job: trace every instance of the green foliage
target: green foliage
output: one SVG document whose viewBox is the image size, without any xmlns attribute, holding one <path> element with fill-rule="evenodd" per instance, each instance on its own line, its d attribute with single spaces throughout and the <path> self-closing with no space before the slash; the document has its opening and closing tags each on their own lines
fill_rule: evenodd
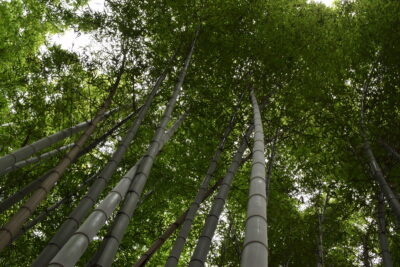
<svg viewBox="0 0 400 267">
<path fill-rule="evenodd" d="M 326 266 L 362 266 L 363 243 L 368 243 L 370 259 L 376 266 L 381 266 L 376 218 L 375 184 L 362 153 L 362 139 L 360 135 L 360 102 L 362 89 L 368 80 L 371 86 L 366 94 L 366 128 L 375 156 L 394 192 L 400 192 L 400 172 L 398 160 L 386 151 L 378 141 L 383 140 L 400 152 L 400 2 L 392 0 L 377 0 L 337 1 L 333 7 L 301 0 L 257 1 L 144 1 L 136 0 L 126 1 L 108 0 L 104 12 L 93 12 L 85 8 L 86 1 L 49 1 L 13 0 L 0 2 L 0 154 L 4 155 L 24 145 L 93 117 L 114 80 L 122 60 L 122 53 L 126 53 L 126 69 L 111 108 L 126 106 L 100 124 L 92 139 L 100 136 L 122 118 L 142 105 L 150 88 L 164 68 L 169 67 L 169 73 L 126 155 L 103 194 L 107 193 L 123 175 L 145 152 L 171 93 L 195 30 L 199 27 L 200 33 L 193 57 L 173 119 L 185 112 L 191 114 L 157 158 L 144 191 L 149 194 L 135 212 L 115 260 L 115 266 L 128 266 L 136 261 L 168 226 L 190 205 L 205 174 L 218 142 L 241 95 L 245 92 L 235 128 L 228 140 L 212 184 L 225 175 L 242 133 L 253 116 L 247 91 L 254 88 L 262 110 L 267 156 L 271 153 L 273 136 L 278 135 L 277 156 L 271 179 L 268 210 L 269 266 L 316 266 L 317 256 L 318 215 L 323 205 L 324 196 L 330 195 L 323 224 L 323 242 Z M 236 176 L 208 258 L 209 266 L 238 266 L 240 261 L 251 163 L 247 161 Z M 88 189 L 86 184 L 76 195 L 12 244 L 0 255 L 0 266 L 29 266 Z M 132 119 L 106 141 L 72 165 L 34 216 L 67 195 L 104 166 L 131 123 Z M 56 156 L 7 174 L 0 179 L 0 200 L 7 198 L 54 166 L 63 155 Z M 49 35 L 71 29 L 90 35 L 104 46 L 100 49 L 69 51 L 48 41 Z M 210 206 L 212 196 L 200 209 L 181 259 L 181 267 L 188 263 Z M 400 238 L 395 219 L 387 204 L 386 217 L 388 235 L 394 266 L 400 266 Z M 163 266 L 174 239 L 173 235 L 149 261 L 149 266 Z M 77 265 L 82 266 L 92 257 L 107 230 L 105 226 Z M 19 208 L 19 203 L 0 215 L 0 222 L 4 223 Z M 45 150 L 45 152 L 75 141 L 76 135 Z M 167 66 L 168 59 L 175 53 L 177 58 Z"/>
</svg>

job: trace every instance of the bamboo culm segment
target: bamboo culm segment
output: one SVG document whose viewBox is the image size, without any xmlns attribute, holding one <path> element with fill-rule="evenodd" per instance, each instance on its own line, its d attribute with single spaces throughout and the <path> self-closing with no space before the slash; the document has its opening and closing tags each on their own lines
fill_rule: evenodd
<svg viewBox="0 0 400 267">
<path fill-rule="evenodd" d="M 5 210 L 9 209 L 10 207 L 18 202 L 24 198 L 28 194 L 34 191 L 41 183 L 50 173 L 50 171 L 44 175 L 33 181 L 28 185 L 3 201 L 0 205 L 0 214 Z M 115 125 L 115 126 L 100 137 L 96 139 L 85 148 L 79 152 L 75 160 L 89 152 L 99 144 L 105 141 L 108 136 L 109 136 L 124 123 L 126 122 L 128 118 L 129 118 L 136 113 L 132 113 L 129 115 L 120 122 Z"/>
<path fill-rule="evenodd" d="M 222 153 L 227 139 L 229 135 L 233 129 L 235 124 L 235 120 L 240 106 L 241 101 L 244 95 L 243 93 L 238 104 L 230 119 L 229 123 L 224 132 L 220 141 L 217 149 L 210 163 L 209 167 L 205 176 L 202 182 L 194 200 L 190 207 L 186 217 L 181 228 L 172 248 L 169 256 L 165 265 L 165 266 L 169 267 L 176 266 L 178 262 L 184 246 L 187 236 L 189 235 L 192 224 L 197 212 L 207 190 L 209 183 L 215 172 L 217 168 L 217 165 Z"/>
<path fill-rule="evenodd" d="M 264 148 L 264 136 L 261 115 L 253 88 L 251 91 L 251 99 L 254 115 L 254 143 L 252 152 L 253 156 L 252 168 L 251 172 L 249 194 L 245 232 L 245 237 L 241 260 L 241 266 L 245 267 L 256 266 L 264 267 L 268 266 L 268 253 L 267 230 L 267 222 L 266 213 L 267 209 L 266 190 L 266 179 Z"/>
<path fill-rule="evenodd" d="M 108 238 L 104 240 L 99 250 L 92 259 L 90 264 L 97 266 L 110 266 L 125 232 L 127 226 L 135 210 L 141 194 L 146 183 L 156 156 L 161 146 L 162 140 L 166 130 L 167 125 L 171 119 L 171 115 L 176 104 L 178 96 L 181 90 L 190 62 L 194 50 L 195 44 L 198 34 L 198 30 L 197 30 L 189 51 L 185 59 L 184 64 L 180 72 L 178 79 L 171 97 L 169 100 L 165 110 L 149 147 L 146 153 L 130 188 L 129 193 L 121 209 L 126 214 L 122 215 L 120 211 L 108 234 L 114 238 Z M 113 229 L 119 229 L 116 231 Z"/>
<path fill-rule="evenodd" d="M 247 141 L 254 127 L 250 126 L 247 130 L 242 139 L 240 146 L 235 154 L 226 174 L 221 184 L 217 195 L 214 199 L 211 209 L 207 217 L 200 236 L 198 240 L 197 244 L 190 261 L 189 266 L 191 267 L 200 266 L 204 266 L 210 247 L 212 239 L 220 217 L 222 211 L 229 193 L 232 182 L 234 178 L 235 174 L 240 166 L 242 157 L 245 150 L 248 146 Z"/>
<path fill-rule="evenodd" d="M 49 263 L 52 258 L 54 257 L 75 231 L 79 225 L 89 212 L 106 186 L 111 177 L 125 153 L 128 146 L 132 141 L 153 100 L 154 97 L 159 89 L 162 82 L 166 76 L 168 68 L 166 68 L 157 80 L 146 100 L 144 106 L 141 108 L 137 117 L 132 124 L 130 128 L 125 136 L 118 146 L 111 159 L 103 169 L 99 176 L 86 194 L 79 203 L 77 207 L 72 211 L 66 221 L 62 224 L 60 228 L 37 258 L 32 265 L 38 267 L 44 266 Z"/>
<path fill-rule="evenodd" d="M 0 158 L 0 172 L 3 173 L 6 169 L 11 168 L 17 163 L 42 150 L 66 138 L 87 128 L 92 125 L 92 121 L 87 121 L 78 124 L 74 126 L 60 131 L 52 135 L 43 138 L 33 143 L 23 147 L 15 151 Z M 116 111 L 116 109 L 103 113 L 98 119 L 100 121 L 108 117 Z"/>
</svg>

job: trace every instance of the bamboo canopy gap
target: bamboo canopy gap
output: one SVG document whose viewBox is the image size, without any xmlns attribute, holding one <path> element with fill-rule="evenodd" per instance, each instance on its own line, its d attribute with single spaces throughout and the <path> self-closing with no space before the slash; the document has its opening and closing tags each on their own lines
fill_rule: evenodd
<svg viewBox="0 0 400 267">
<path fill-rule="evenodd" d="M 396 0 L 309 1 L 305 0 L 169 1 L 113 0 L 55 1 L 14 0 L 0 3 L 0 266 L 135 266 L 242 266 L 246 267 L 271 266 L 400 266 L 400 30 L 400 2 Z"/>
</svg>

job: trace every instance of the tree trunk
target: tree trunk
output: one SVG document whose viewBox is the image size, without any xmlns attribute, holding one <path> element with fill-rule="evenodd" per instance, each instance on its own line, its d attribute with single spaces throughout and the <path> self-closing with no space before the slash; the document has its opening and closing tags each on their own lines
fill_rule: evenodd
<svg viewBox="0 0 400 267">
<path fill-rule="evenodd" d="M 217 149 L 209 165 L 206 175 L 203 180 L 194 200 L 191 205 L 182 226 L 171 250 L 170 254 L 168 258 L 165 266 L 170 266 L 168 267 L 176 266 L 178 262 L 185 243 L 186 239 L 189 234 L 191 229 L 192 223 L 200 206 L 200 204 L 203 199 L 209 185 L 209 183 L 215 172 L 217 168 L 217 165 L 222 153 L 227 139 L 229 135 L 233 129 L 235 124 L 235 120 L 240 107 L 240 104 L 245 93 L 243 93 L 235 110 L 230 119 L 229 123 L 224 132 L 220 141 Z"/>
<path fill-rule="evenodd" d="M 28 194 L 32 192 L 39 187 L 43 180 L 51 173 L 49 172 L 44 175 L 40 177 L 11 196 L 9 197 L 0 204 L 0 213 L 1 213 L 8 209 L 15 204 L 24 198 Z M 106 140 L 107 137 L 109 136 L 118 128 L 129 118 L 136 113 L 132 113 L 120 122 L 115 125 L 115 126 L 100 137 L 96 139 L 84 149 L 80 151 L 75 159 L 75 161 L 80 157 L 91 151 L 94 148 L 100 143 Z"/>
<path fill-rule="evenodd" d="M 104 189 L 125 153 L 129 145 L 132 141 L 153 100 L 154 97 L 159 89 L 162 82 L 166 76 L 169 68 L 167 66 L 157 80 L 152 90 L 148 96 L 144 105 L 140 110 L 138 116 L 132 124 L 124 138 L 119 144 L 117 149 L 94 183 L 89 189 L 88 193 L 81 200 L 78 205 L 70 214 L 66 221 L 62 224 L 60 228 L 34 262 L 33 261 L 32 267 L 41 267 L 47 265 L 53 257 L 57 254 L 61 247 L 65 244 L 75 231 L 86 216 Z"/>
<path fill-rule="evenodd" d="M 394 214 L 397 221 L 398 225 L 400 225 L 400 203 L 399 201 L 390 187 L 387 182 L 380 167 L 377 162 L 374 156 L 371 148 L 369 142 L 365 139 L 364 146 L 365 154 L 366 154 L 368 161 L 374 177 L 380 188 L 380 189 L 384 194 Z"/>
<path fill-rule="evenodd" d="M 375 179 L 388 202 L 392 210 L 392 211 L 396 218 L 398 225 L 400 225 L 400 203 L 399 201 L 388 184 L 378 163 L 374 155 L 372 150 L 368 139 L 365 121 L 365 108 L 366 90 L 368 89 L 368 85 L 365 85 L 361 101 L 360 116 L 360 126 L 361 130 L 360 133 L 362 137 L 364 142 L 363 141 L 364 152 L 366 156 L 372 172 L 373 176 Z"/>
<path fill-rule="evenodd" d="M 192 267 L 200 266 L 204 266 L 214 233 L 216 229 L 220 215 L 223 209 L 225 203 L 235 174 L 240 165 L 241 160 L 244 152 L 247 147 L 247 141 L 251 134 L 254 126 L 250 126 L 243 137 L 240 145 L 224 178 L 217 195 L 214 199 L 211 209 L 207 218 L 201 234 L 199 238 L 195 249 L 190 261 L 189 266 Z"/>
<path fill-rule="evenodd" d="M 386 228 L 385 213 L 384 197 L 382 193 L 380 191 L 377 195 L 378 202 L 377 205 L 377 213 L 378 235 L 380 247 L 380 249 L 383 265 L 385 267 L 393 267 L 391 256 L 389 249 L 389 245 L 388 240 Z"/>
<path fill-rule="evenodd" d="M 254 113 L 254 122 L 255 128 L 253 152 L 253 162 L 250 183 L 249 196 L 244 244 L 242 253 L 241 266 L 257 266 L 264 267 L 268 266 L 268 247 L 266 210 L 267 212 L 266 199 L 265 161 L 264 150 L 264 137 L 261 116 L 255 95 L 253 90 L 251 90 L 251 96 Z"/>
<path fill-rule="evenodd" d="M 324 261 L 324 252 L 323 241 L 324 229 L 323 224 L 325 219 L 326 213 L 326 209 L 329 202 L 330 196 L 329 191 L 326 196 L 323 204 L 322 211 L 317 211 L 318 221 L 318 226 L 317 247 L 317 267 L 323 267 L 325 266 Z"/>
<path fill-rule="evenodd" d="M 364 267 L 372 267 L 371 265 L 369 253 L 368 235 L 368 229 L 367 232 L 363 238 L 363 252 L 362 259 Z"/>
</svg>

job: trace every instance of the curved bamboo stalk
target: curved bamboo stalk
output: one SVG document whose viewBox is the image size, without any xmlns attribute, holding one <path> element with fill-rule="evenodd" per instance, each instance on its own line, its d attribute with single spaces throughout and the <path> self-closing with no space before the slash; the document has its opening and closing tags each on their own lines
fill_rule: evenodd
<svg viewBox="0 0 400 267">
<path fill-rule="evenodd" d="M 135 177 L 134 180 L 130 186 L 129 193 L 118 215 L 110 229 L 109 233 L 103 242 L 100 248 L 89 264 L 97 266 L 110 266 L 130 220 L 137 206 L 138 201 L 146 183 L 156 156 L 161 146 L 162 141 L 167 125 L 169 122 L 183 84 L 190 62 L 194 49 L 199 30 L 197 29 L 189 51 L 179 75 L 178 81 L 175 86 L 172 96 L 169 100 L 161 120 L 154 135 L 150 145 Z"/>
<path fill-rule="evenodd" d="M 21 229 L 23 225 L 39 205 L 46 197 L 48 193 L 53 187 L 57 181 L 61 178 L 63 174 L 69 166 L 75 159 L 82 148 L 84 144 L 94 131 L 97 125 L 101 120 L 110 105 L 118 87 L 124 70 L 125 60 L 125 56 L 124 56 L 122 65 L 115 81 L 111 87 L 108 95 L 101 108 L 97 112 L 95 118 L 91 121 L 90 125 L 80 137 L 76 140 L 75 145 L 57 165 L 46 178 L 27 201 L 22 206 L 14 216 L 12 216 L 8 222 L 0 230 L 0 251 L 4 249 L 7 245 Z"/>
<path fill-rule="evenodd" d="M 44 175 L 33 181 L 22 189 L 17 192 L 6 199 L 0 203 L 0 213 L 1 213 L 8 209 L 15 204 L 24 198 L 28 194 L 34 191 L 46 178 L 50 173 L 50 171 Z M 89 145 L 79 152 L 75 160 L 89 152 L 94 148 L 100 143 L 106 140 L 107 137 L 111 135 L 111 134 L 131 117 L 136 113 L 134 111 L 121 121 L 115 125 L 115 126 L 100 137 L 96 139 Z"/>
<path fill-rule="evenodd" d="M 205 176 L 196 195 L 194 200 L 191 205 L 181 228 L 172 248 L 169 256 L 165 265 L 169 267 L 176 266 L 178 262 L 185 243 L 186 239 L 189 234 L 191 229 L 192 223 L 194 219 L 206 192 L 210 181 L 214 174 L 217 168 L 217 164 L 220 158 L 224 148 L 227 139 L 234 127 L 236 118 L 244 93 L 243 93 L 236 108 L 231 117 L 228 125 L 225 129 L 216 151 L 209 165 L 209 167 Z"/>
<path fill-rule="evenodd" d="M 267 230 L 267 225 L 266 212 L 267 208 L 266 203 L 266 187 L 264 145 L 264 136 L 261 115 L 253 88 L 251 91 L 251 97 L 254 115 L 254 123 L 255 129 L 254 138 L 252 171 L 250 181 L 249 198 L 248 203 L 246 224 L 245 237 L 241 261 L 241 266 L 247 267 L 248 266 L 268 266 L 268 253 Z"/>
<path fill-rule="evenodd" d="M 9 168 L 12 168 L 16 163 L 21 161 L 27 158 L 33 154 L 38 152 L 64 139 L 89 127 L 93 124 L 94 120 L 90 120 L 85 122 L 80 123 L 74 126 L 60 131 L 54 134 L 45 137 L 31 144 L 25 146 L 15 151 L 0 158 L 0 171 L 2 172 Z M 97 121 L 103 120 L 111 115 L 119 109 L 113 109 L 113 110 L 99 114 L 98 112 L 97 117 L 98 115 Z"/>
<path fill-rule="evenodd" d="M 137 162 L 103 200 L 73 235 L 51 261 L 49 266 L 60 266 L 58 265 L 67 266 L 73 266 L 80 258 L 93 238 L 105 223 L 120 202 L 124 199 L 131 183 L 136 173 L 138 166 L 142 163 L 143 158 Z M 161 148 L 169 139 L 175 131 L 177 127 L 173 127 L 170 133 L 165 134 L 165 138 L 163 138 Z M 183 120 L 180 120 L 179 124 Z"/>
<path fill-rule="evenodd" d="M 224 206 L 231 187 L 232 182 L 236 173 L 238 169 L 245 150 L 248 147 L 247 140 L 251 134 L 254 126 L 250 126 L 247 130 L 243 137 L 240 145 L 237 151 L 234 156 L 226 174 L 225 175 L 220 187 L 217 195 L 214 199 L 211 209 L 207 217 L 201 234 L 198 240 L 197 244 L 190 261 L 189 266 L 191 267 L 200 266 L 204 266 L 210 247 L 212 239 L 214 235 L 219 219 L 219 218 Z"/>
<path fill-rule="evenodd" d="M 90 188 L 87 194 L 83 197 L 78 205 L 70 214 L 66 221 L 61 226 L 57 232 L 33 263 L 32 266 L 41 267 L 46 265 L 54 257 L 75 231 L 86 216 L 104 189 L 125 153 L 129 145 L 132 141 L 153 100 L 154 97 L 159 89 L 162 82 L 166 76 L 169 68 L 166 67 L 156 82 L 148 96 L 143 107 L 139 112 L 138 116 L 132 124 L 126 135 L 120 143 L 117 149 L 94 183 Z"/>
</svg>

